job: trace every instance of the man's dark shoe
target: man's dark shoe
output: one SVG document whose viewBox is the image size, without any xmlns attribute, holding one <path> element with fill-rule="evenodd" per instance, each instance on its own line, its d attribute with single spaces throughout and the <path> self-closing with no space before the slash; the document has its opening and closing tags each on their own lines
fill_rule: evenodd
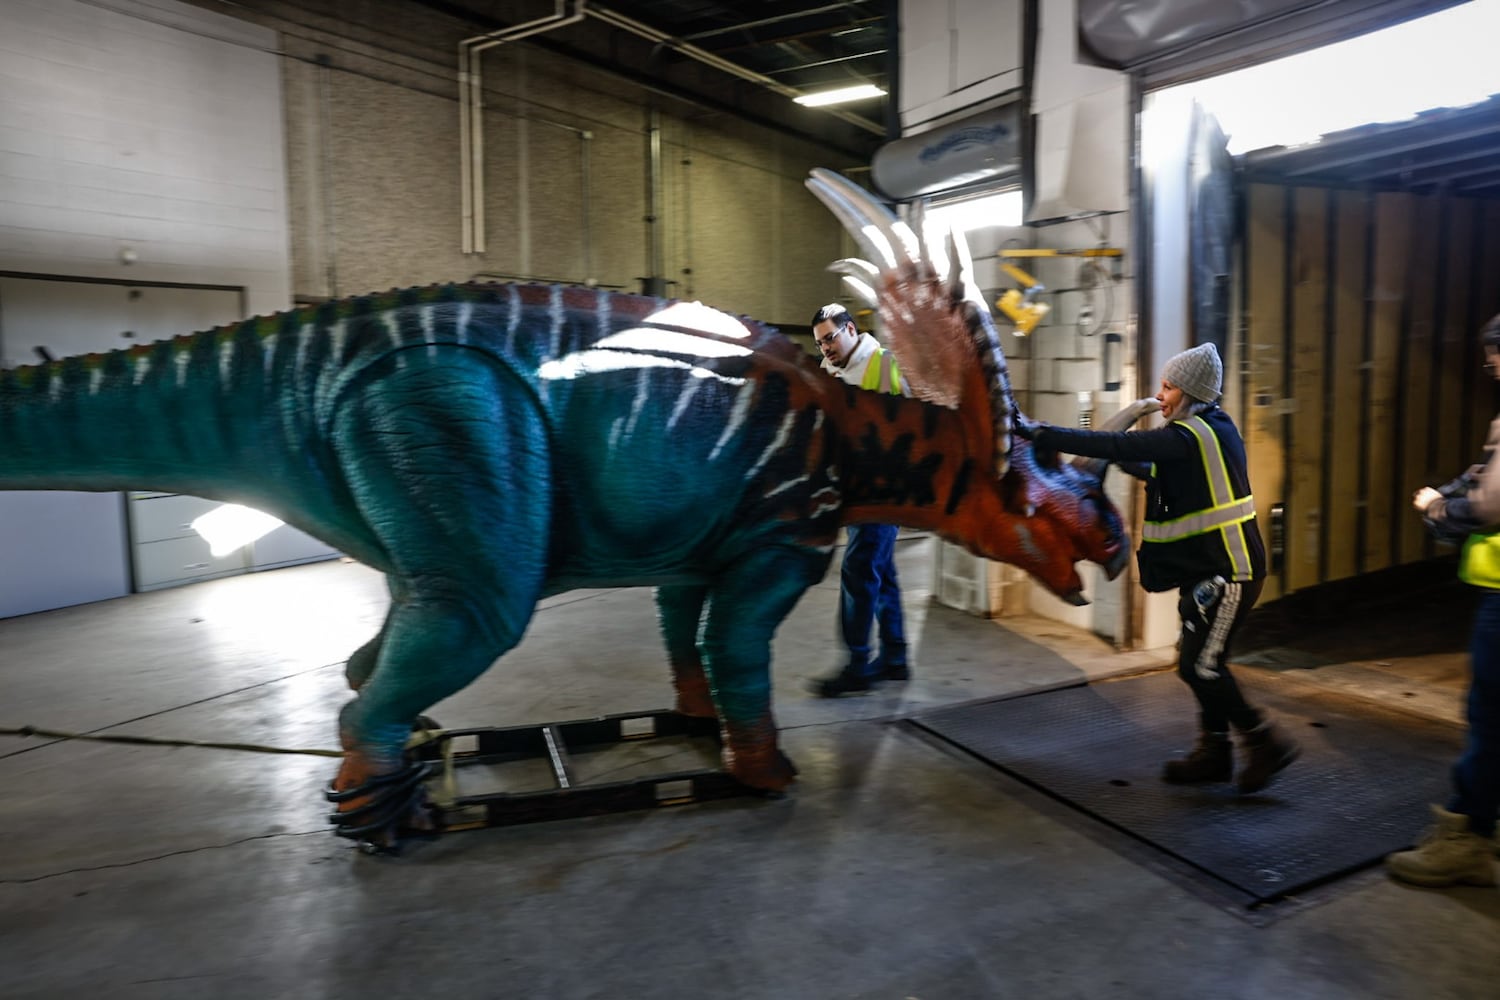
<svg viewBox="0 0 1500 1000">
<path fill-rule="evenodd" d="M 910 679 L 910 671 L 908 663 L 904 662 L 896 663 L 889 663 L 877 659 L 872 666 L 873 679 L 879 681 L 906 681 Z"/>
<path fill-rule="evenodd" d="M 826 698 L 835 698 L 847 694 L 868 692 L 872 686 L 872 679 L 865 674 L 846 668 L 830 678 L 810 681 L 808 689 L 818 696 Z"/>
</svg>

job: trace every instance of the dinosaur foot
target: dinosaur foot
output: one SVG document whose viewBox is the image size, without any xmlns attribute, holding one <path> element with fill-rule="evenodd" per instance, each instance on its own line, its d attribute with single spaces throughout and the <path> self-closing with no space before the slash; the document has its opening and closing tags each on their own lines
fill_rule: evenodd
<svg viewBox="0 0 1500 1000">
<path fill-rule="evenodd" d="M 726 723 L 724 727 L 725 742 L 723 752 L 726 769 L 733 778 L 771 798 L 783 798 L 784 791 L 796 778 L 798 770 L 792 761 L 778 748 L 775 727 L 767 722 L 745 725 Z"/>
<path fill-rule="evenodd" d="M 329 817 L 338 836 L 356 840 L 361 851 L 367 854 L 398 854 L 402 833 L 431 832 L 438 828 L 438 823 L 428 803 L 424 782 L 434 768 L 430 762 L 414 762 L 396 771 L 368 777 L 356 784 L 347 783 L 345 777 L 350 762 L 346 759 L 345 767 L 325 791 L 325 798 L 339 807 Z"/>
</svg>

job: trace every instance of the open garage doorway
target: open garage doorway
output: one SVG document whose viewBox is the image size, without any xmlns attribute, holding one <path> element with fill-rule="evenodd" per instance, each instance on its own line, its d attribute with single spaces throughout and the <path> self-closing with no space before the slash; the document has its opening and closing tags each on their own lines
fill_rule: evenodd
<svg viewBox="0 0 1500 1000">
<path fill-rule="evenodd" d="M 1407 500 L 1419 486 L 1445 482 L 1477 457 L 1499 400 L 1474 342 L 1475 331 L 1500 305 L 1500 164 L 1500 73 L 1483 51 L 1490 28 L 1500 22 L 1500 0 L 1479 0 L 1319 49 L 1143 95 L 1141 123 L 1142 189 L 1148 207 L 1150 327 L 1168 355 L 1173 335 L 1188 343 L 1214 342 L 1229 361 L 1225 401 L 1247 438 L 1252 482 L 1274 564 L 1263 601 L 1449 555 L 1428 538 Z"/>
</svg>

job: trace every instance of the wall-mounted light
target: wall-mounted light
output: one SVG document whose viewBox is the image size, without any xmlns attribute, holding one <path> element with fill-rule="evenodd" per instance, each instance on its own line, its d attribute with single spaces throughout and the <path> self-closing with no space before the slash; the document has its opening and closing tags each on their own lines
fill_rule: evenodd
<svg viewBox="0 0 1500 1000">
<path fill-rule="evenodd" d="M 872 84 L 865 84 L 800 96 L 794 99 L 796 103 L 809 107 L 818 107 L 881 96 L 887 92 Z"/>
</svg>

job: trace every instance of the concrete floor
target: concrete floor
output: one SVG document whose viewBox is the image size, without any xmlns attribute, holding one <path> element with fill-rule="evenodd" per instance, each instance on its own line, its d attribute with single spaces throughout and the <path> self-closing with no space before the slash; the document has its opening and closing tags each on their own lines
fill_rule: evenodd
<svg viewBox="0 0 1500 1000">
<path fill-rule="evenodd" d="M 835 666 L 836 573 L 807 595 L 775 639 L 777 709 L 786 747 L 802 773 L 784 801 L 743 800 L 456 834 L 413 844 L 398 858 L 367 858 L 330 834 L 320 790 L 336 766 L 326 757 L 0 735 L 0 998 L 526 997 L 531 998 L 1112 998 L 1495 998 L 1500 977 L 1500 891 L 1407 889 L 1372 869 L 1260 917 L 1233 910 L 989 768 L 892 722 L 925 707 L 1076 682 L 1161 664 L 1162 654 L 1117 655 L 1091 637 L 1035 619 L 998 624 L 964 616 L 928 600 L 929 538 L 899 543 L 917 679 L 864 697 L 827 702 L 804 693 L 804 681 Z M 359 565 L 326 562 L 0 622 L 0 726 L 330 749 L 344 657 L 375 630 L 386 606 L 382 580 Z M 667 707 L 671 699 L 647 590 L 574 592 L 543 603 L 521 648 L 432 714 L 447 727 L 516 725 Z M 1464 666 L 1460 652 L 1430 649 L 1328 663 L 1314 672 L 1353 687 L 1383 677 L 1438 714 L 1455 714 Z"/>
</svg>

